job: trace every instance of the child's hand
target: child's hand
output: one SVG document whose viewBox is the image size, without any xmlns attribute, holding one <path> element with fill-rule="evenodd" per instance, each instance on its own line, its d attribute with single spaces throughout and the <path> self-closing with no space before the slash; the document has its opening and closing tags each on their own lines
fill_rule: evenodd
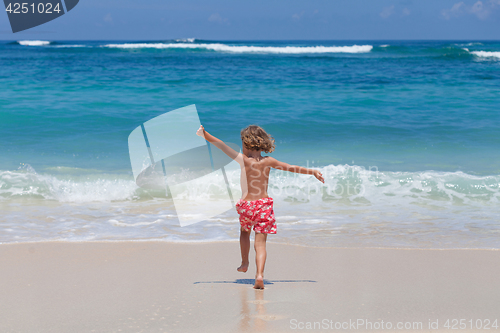
<svg viewBox="0 0 500 333">
<path fill-rule="evenodd" d="M 204 138 L 204 131 L 205 131 L 203 126 L 201 124 L 200 127 L 197 131 L 196 134 L 199 136 Z"/>
<path fill-rule="evenodd" d="M 324 183 L 324 179 L 321 173 L 322 172 L 317 171 L 319 170 L 314 170 L 314 171 L 313 175 L 320 181 L 323 183 Z"/>
</svg>

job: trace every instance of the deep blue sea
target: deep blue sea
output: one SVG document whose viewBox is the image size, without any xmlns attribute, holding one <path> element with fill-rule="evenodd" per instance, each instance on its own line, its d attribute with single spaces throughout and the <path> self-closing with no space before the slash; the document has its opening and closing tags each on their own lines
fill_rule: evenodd
<svg viewBox="0 0 500 333">
<path fill-rule="evenodd" d="M 128 134 L 143 122 L 169 111 L 195 103 L 202 124 L 212 134 L 226 141 L 240 144 L 239 131 L 250 123 L 262 126 L 275 138 L 277 146 L 271 156 L 292 164 L 320 168 L 327 179 L 322 187 L 313 177 L 272 173 L 269 192 L 274 198 L 279 231 L 270 241 L 308 245 L 350 247 L 471 248 L 500 248 L 500 42 L 482 41 L 221 41 L 180 39 L 160 41 L 0 41 L 0 243 L 52 240 L 88 241 L 96 240 L 224 241 L 238 238 L 238 217 L 234 211 L 194 225 L 180 228 L 170 197 L 164 193 L 140 188 L 134 183 L 128 151 Z"/>
</svg>

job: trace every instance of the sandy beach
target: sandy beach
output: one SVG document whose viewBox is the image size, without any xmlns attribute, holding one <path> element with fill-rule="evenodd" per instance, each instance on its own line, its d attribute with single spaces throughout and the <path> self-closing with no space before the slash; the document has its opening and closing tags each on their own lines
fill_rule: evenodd
<svg viewBox="0 0 500 333">
<path fill-rule="evenodd" d="M 475 325 L 492 325 L 499 315 L 500 299 L 499 261 L 500 250 L 427 250 L 315 248 L 269 243 L 264 290 L 253 290 L 255 268 L 253 262 L 248 273 L 236 272 L 239 261 L 239 246 L 237 242 L 211 243 L 119 242 L 45 242 L 45 243 L 0 244 L 0 294 L 1 332 L 152 332 L 171 331 L 194 332 L 367 331 L 399 331 L 412 332 L 447 331 L 445 326 L 448 319 L 451 328 L 454 318 L 468 326 L 461 331 L 481 331 Z"/>
</svg>

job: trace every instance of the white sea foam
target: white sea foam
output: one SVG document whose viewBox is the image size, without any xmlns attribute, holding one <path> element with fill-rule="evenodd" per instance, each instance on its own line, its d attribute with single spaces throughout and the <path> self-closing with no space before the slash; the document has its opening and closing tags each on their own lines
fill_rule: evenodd
<svg viewBox="0 0 500 333">
<path fill-rule="evenodd" d="M 56 45 L 53 47 L 60 48 L 81 48 L 88 47 L 87 45 L 77 44 L 73 45 Z"/>
<path fill-rule="evenodd" d="M 217 43 L 212 44 L 200 43 L 194 43 L 190 44 L 184 43 L 126 43 L 122 44 L 112 44 L 102 45 L 105 47 L 112 48 L 135 49 L 144 48 L 167 49 L 173 49 L 177 48 L 182 49 L 203 49 L 220 52 L 241 53 L 264 53 L 287 54 L 329 53 L 363 53 L 370 52 L 374 46 L 370 45 L 335 46 L 284 46 L 280 47 L 270 46 L 257 46 L 235 45 L 229 45 Z"/>
<path fill-rule="evenodd" d="M 273 240 L 302 244 L 346 246 L 362 241 L 362 246 L 441 247 L 481 247 L 498 248 L 498 217 L 500 213 L 500 175 L 476 176 L 460 172 L 380 172 L 374 169 L 367 170 L 360 166 L 328 165 L 320 169 L 325 179 L 324 185 L 311 176 L 275 171 L 271 172 L 268 194 L 274 198 L 276 217 L 278 221 L 278 234 Z M 173 202 L 165 193 L 141 189 L 134 182 L 131 175 L 119 175 L 96 173 L 80 169 L 70 170 L 62 169 L 54 175 L 39 174 L 27 164 L 21 171 L 0 171 L 0 206 L 2 210 L 0 217 L 0 242 L 12 242 L 46 240 L 138 240 L 153 239 L 171 241 L 208 241 L 235 240 L 238 236 L 238 217 L 234 209 L 218 216 L 188 227 L 180 228 Z M 187 190 L 186 194 L 195 203 L 217 195 L 221 188 L 208 186 L 202 191 Z M 238 185 L 239 180 L 237 172 L 227 172 L 231 187 Z"/>
<path fill-rule="evenodd" d="M 24 40 L 22 41 L 18 41 L 19 44 L 25 46 L 42 46 L 49 45 L 50 43 L 50 41 L 32 40 Z"/>
<path fill-rule="evenodd" d="M 125 227 L 129 227 L 148 226 L 154 224 L 159 223 L 163 221 L 162 219 L 158 219 L 154 221 L 150 222 L 142 222 L 130 223 L 126 223 L 119 221 L 115 219 L 110 219 L 109 222 L 110 223 L 116 226 Z"/>
<path fill-rule="evenodd" d="M 500 52 L 496 52 L 482 51 L 471 51 L 471 53 L 479 57 L 494 58 L 500 58 Z"/>
<path fill-rule="evenodd" d="M 195 40 L 195 38 L 187 38 L 183 39 L 177 39 L 174 41 L 179 42 L 184 42 L 193 43 Z"/>
<path fill-rule="evenodd" d="M 482 43 L 478 42 L 469 42 L 471 43 L 461 44 L 454 44 L 457 46 L 470 46 L 479 45 L 483 45 Z"/>
<path fill-rule="evenodd" d="M 38 174 L 34 172 L 4 171 L 0 173 L 0 195 L 4 198 L 27 198 L 53 200 L 60 202 L 85 203 L 86 202 L 101 202 L 120 201 L 133 199 L 135 192 L 138 188 L 134 181 L 125 179 L 115 178 L 107 179 L 97 175 L 91 177 L 87 177 L 83 180 L 79 178 L 73 179 L 61 179 L 52 175 L 48 175 Z"/>
<path fill-rule="evenodd" d="M 479 57 L 490 58 L 500 58 L 500 52 L 484 51 L 471 51 L 467 48 L 464 48 L 462 49 L 474 55 Z"/>
<path fill-rule="evenodd" d="M 407 204 L 411 201 L 419 200 L 441 206 L 447 202 L 452 203 L 458 199 L 462 204 L 479 207 L 498 203 L 500 198 L 500 175 L 480 177 L 460 172 L 441 172 L 433 171 L 411 172 L 384 172 L 373 170 L 366 170 L 360 166 L 338 165 L 328 165 L 320 169 L 325 178 L 325 184 L 321 184 L 313 177 L 273 170 L 269 182 L 269 194 L 277 200 L 288 202 L 314 202 L 321 203 L 330 200 L 339 200 L 355 203 L 360 200 L 368 204 L 385 201 L 389 195 L 392 201 Z M 28 165 L 21 170 L 15 171 L 0 171 L 0 196 L 4 198 L 34 198 L 76 203 L 124 201 L 139 199 L 148 200 L 152 195 L 165 197 L 165 191 L 140 189 L 129 175 L 95 174 L 80 169 L 70 172 L 66 169 L 64 175 L 39 174 Z M 199 189 L 186 188 L 184 193 L 178 194 L 192 200 L 205 200 L 225 195 L 218 186 L 220 175 L 215 174 L 206 178 L 206 183 L 199 184 Z M 227 172 L 231 188 L 239 188 L 239 173 L 234 171 Z"/>
</svg>

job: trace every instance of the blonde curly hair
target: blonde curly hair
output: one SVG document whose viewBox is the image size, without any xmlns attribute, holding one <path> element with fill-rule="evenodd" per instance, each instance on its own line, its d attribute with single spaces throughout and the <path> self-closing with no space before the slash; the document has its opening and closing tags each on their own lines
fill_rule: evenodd
<svg viewBox="0 0 500 333">
<path fill-rule="evenodd" d="M 264 129 L 259 126 L 255 125 L 251 125 L 241 130 L 241 139 L 243 144 L 247 149 L 252 150 L 264 151 L 266 153 L 270 153 L 274 151 L 275 147 L 275 141 L 273 137 L 267 133 Z"/>
</svg>

